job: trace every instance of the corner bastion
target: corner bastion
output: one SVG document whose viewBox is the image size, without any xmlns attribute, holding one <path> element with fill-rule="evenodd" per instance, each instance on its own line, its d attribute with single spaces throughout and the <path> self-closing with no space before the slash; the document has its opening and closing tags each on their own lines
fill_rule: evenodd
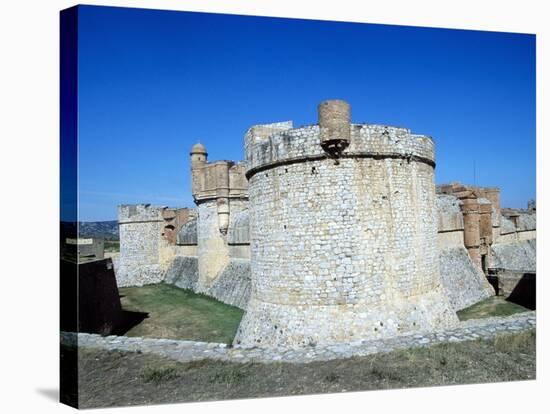
<svg viewBox="0 0 550 414">
<path fill-rule="evenodd" d="M 455 326 L 458 321 L 443 287 L 439 272 L 434 174 L 435 160 L 433 140 L 427 136 L 412 134 L 409 129 L 378 125 L 350 123 L 349 105 L 342 101 L 329 101 L 319 105 L 320 125 L 293 128 L 290 122 L 256 126 L 249 129 L 245 136 L 246 176 L 249 181 L 249 217 L 251 252 L 251 294 L 247 310 L 236 335 L 235 343 L 246 346 L 273 347 L 293 347 L 336 344 L 363 339 L 385 338 L 420 331 L 431 331 Z"/>
<path fill-rule="evenodd" d="M 168 269 L 178 252 L 176 245 L 180 228 L 190 221 L 196 220 L 196 215 L 193 210 L 186 208 L 171 208 L 164 206 L 153 206 L 149 204 L 140 204 L 136 205 L 119 205 L 118 214 L 120 245 L 120 257 L 114 262 L 117 282 L 118 287 L 133 286 L 142 286 L 147 284 L 163 282 L 167 268 Z"/>
</svg>

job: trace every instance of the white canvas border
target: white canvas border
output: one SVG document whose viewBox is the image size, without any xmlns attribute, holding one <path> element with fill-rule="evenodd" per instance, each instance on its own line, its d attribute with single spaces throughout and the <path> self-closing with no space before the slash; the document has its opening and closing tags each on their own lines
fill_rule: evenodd
<svg viewBox="0 0 550 414">
<path fill-rule="evenodd" d="M 3 257 L 2 280 L 2 323 L 3 397 L 0 403 L 5 412 L 33 411 L 51 412 L 72 410 L 47 397 L 57 388 L 58 368 L 58 277 L 57 270 L 58 196 L 58 58 L 59 10 L 72 6 L 73 2 L 57 0 L 39 1 L 2 2 L 1 20 L 2 58 L 0 84 L 2 108 L 1 136 L 2 210 L 3 224 L 2 245 Z M 546 245 L 546 195 L 541 187 L 547 177 L 544 113 L 548 113 L 548 93 L 546 80 L 542 75 L 550 72 L 548 65 L 548 13 L 540 1 L 505 2 L 501 1 L 392 1 L 363 3 L 345 0 L 336 2 L 256 1 L 162 1 L 88 1 L 92 4 L 306 18 L 531 33 L 537 33 L 537 136 L 538 274 L 548 267 L 544 253 Z M 360 393 L 215 402 L 100 410 L 100 412 L 176 412 L 182 410 L 189 412 L 340 412 L 344 410 L 385 412 L 462 413 L 467 410 L 478 412 L 540 412 L 548 400 L 547 359 L 543 350 L 549 340 L 544 328 L 546 288 L 543 278 L 538 276 L 538 369 L 536 382 L 511 383 L 365 392 Z"/>
</svg>

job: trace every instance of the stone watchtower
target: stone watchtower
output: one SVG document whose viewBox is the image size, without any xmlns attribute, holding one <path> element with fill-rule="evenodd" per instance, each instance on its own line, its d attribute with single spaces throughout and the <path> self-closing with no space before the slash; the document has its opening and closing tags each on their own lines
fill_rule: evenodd
<svg viewBox="0 0 550 414">
<path fill-rule="evenodd" d="M 246 208 L 248 200 L 248 185 L 245 175 L 244 164 L 240 163 L 236 164 L 231 161 L 219 161 L 208 163 L 206 148 L 200 143 L 193 146 L 190 154 L 192 174 L 192 194 L 197 207 L 198 220 L 197 225 L 197 247 L 199 273 L 198 290 L 203 291 L 210 287 L 218 275 L 229 262 L 230 256 L 226 237 L 230 222 L 235 215 Z"/>
<path fill-rule="evenodd" d="M 319 125 L 293 128 L 290 122 L 251 127 L 245 137 L 249 198 L 252 291 L 247 311 L 238 330 L 235 343 L 247 346 L 276 347 L 294 347 L 318 344 L 348 343 L 356 340 L 387 337 L 419 331 L 433 330 L 452 326 L 458 322 L 441 283 L 439 272 L 434 175 L 434 144 L 430 137 L 412 134 L 408 129 L 350 122 L 350 109 L 347 103 L 337 100 L 319 104 Z"/>
</svg>

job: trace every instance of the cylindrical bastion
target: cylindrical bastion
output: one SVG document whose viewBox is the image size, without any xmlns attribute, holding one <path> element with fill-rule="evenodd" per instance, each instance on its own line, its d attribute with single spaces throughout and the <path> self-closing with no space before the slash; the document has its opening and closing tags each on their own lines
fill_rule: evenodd
<svg viewBox="0 0 550 414">
<path fill-rule="evenodd" d="M 341 125 L 342 115 L 336 113 L 337 129 L 349 132 L 349 145 L 334 160 L 334 154 L 328 154 L 321 144 L 323 135 L 319 125 L 292 128 L 291 122 L 249 128 L 245 138 L 249 192 L 252 294 L 246 312 L 234 342 L 239 345 L 277 348 L 337 344 L 451 327 L 458 322 L 442 286 L 439 273 L 434 175 L 435 161 L 433 140 L 426 136 L 412 134 L 408 129 L 367 124 L 350 124 L 347 129 Z M 332 118 L 325 111 L 330 104 L 323 109 L 323 119 Z M 338 110 L 346 106 L 337 103 Z"/>
</svg>

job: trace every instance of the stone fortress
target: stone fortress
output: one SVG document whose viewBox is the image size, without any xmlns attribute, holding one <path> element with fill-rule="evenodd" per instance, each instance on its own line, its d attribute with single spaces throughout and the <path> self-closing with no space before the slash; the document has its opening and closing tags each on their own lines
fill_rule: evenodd
<svg viewBox="0 0 550 414">
<path fill-rule="evenodd" d="M 193 146 L 190 155 L 194 209 L 178 209 L 144 204 L 119 206 L 120 256 L 114 261 L 118 286 L 134 286 L 164 282 L 205 294 L 246 310 L 234 343 L 248 347 L 287 348 L 345 343 L 357 340 L 393 337 L 410 333 L 438 331 L 457 325 L 456 312 L 496 293 L 486 276 L 493 268 L 535 272 L 536 216 L 534 205 L 527 210 L 501 209 L 499 189 L 467 186 L 456 183 L 434 186 L 435 150 L 431 137 L 413 134 L 409 129 L 379 125 L 351 123 L 351 109 L 345 101 L 329 100 L 318 105 L 318 124 L 294 128 L 291 121 L 253 126 L 245 133 L 245 162 L 208 161 L 206 148 L 200 144 Z"/>
</svg>

